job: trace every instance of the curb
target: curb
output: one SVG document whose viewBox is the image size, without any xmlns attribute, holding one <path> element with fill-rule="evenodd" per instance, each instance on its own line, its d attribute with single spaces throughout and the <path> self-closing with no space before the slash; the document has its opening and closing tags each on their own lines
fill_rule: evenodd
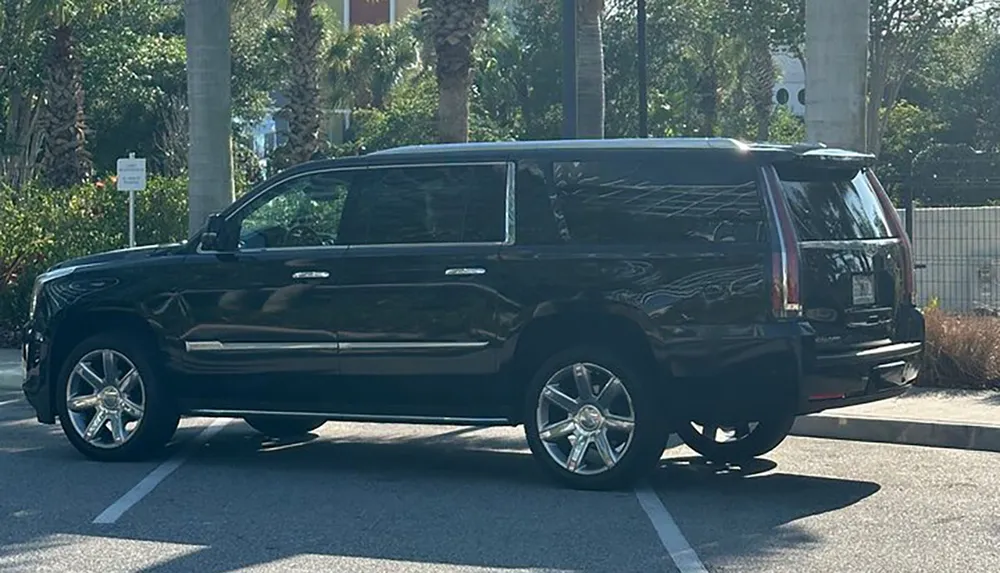
<svg viewBox="0 0 1000 573">
<path fill-rule="evenodd" d="M 854 415 L 819 414 L 798 417 L 790 434 L 795 436 L 849 440 L 869 442 L 937 447 L 979 451 L 1000 452 L 1000 425 L 977 425 L 940 421 L 923 421 L 894 418 L 882 418 Z"/>
</svg>

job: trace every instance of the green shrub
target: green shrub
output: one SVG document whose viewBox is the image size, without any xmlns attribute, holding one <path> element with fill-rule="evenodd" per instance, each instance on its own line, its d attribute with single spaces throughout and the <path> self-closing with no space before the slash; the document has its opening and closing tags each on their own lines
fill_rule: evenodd
<svg viewBox="0 0 1000 573">
<path fill-rule="evenodd" d="M 128 246 L 128 194 L 116 190 L 113 181 L 101 181 L 67 189 L 24 188 L 16 191 L 0 185 L 0 339 L 10 337 L 10 332 L 20 327 L 26 320 L 30 294 L 36 276 L 55 263 L 72 258 Z M 138 245 L 171 242 L 185 239 L 187 231 L 187 183 L 185 179 L 151 178 L 147 190 L 136 193 L 136 241 Z"/>
</svg>

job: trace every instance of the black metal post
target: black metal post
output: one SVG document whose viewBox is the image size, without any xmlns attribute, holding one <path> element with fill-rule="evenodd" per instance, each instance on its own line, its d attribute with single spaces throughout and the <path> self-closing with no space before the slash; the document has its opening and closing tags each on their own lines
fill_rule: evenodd
<svg viewBox="0 0 1000 573">
<path fill-rule="evenodd" d="M 577 84 L 576 51 L 577 28 L 576 23 L 576 0 L 562 0 L 563 38 L 563 63 L 562 68 L 563 90 L 563 138 L 568 139 L 575 139 L 577 135 Z"/>
<path fill-rule="evenodd" d="M 639 137 L 644 138 L 648 137 L 648 86 L 647 69 L 646 22 L 647 18 L 646 7 L 646 0 L 637 0 L 637 32 L 638 44 L 637 49 L 638 57 L 639 123 Z"/>
<path fill-rule="evenodd" d="M 905 230 L 911 242 L 913 239 L 914 211 L 912 186 L 908 184 L 904 187 L 903 196 L 905 223 Z"/>
</svg>

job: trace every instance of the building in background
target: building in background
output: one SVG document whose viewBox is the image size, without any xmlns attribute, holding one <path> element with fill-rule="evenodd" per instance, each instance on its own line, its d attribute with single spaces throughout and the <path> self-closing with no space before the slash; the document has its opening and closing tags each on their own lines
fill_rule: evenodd
<svg viewBox="0 0 1000 573">
<path fill-rule="evenodd" d="M 343 0 L 339 3 L 335 2 L 331 3 L 343 23 L 344 30 L 356 25 L 372 25 L 393 23 L 418 10 L 419 0 Z"/>
<path fill-rule="evenodd" d="M 796 116 L 805 117 L 805 94 L 806 83 L 805 70 L 801 60 L 788 48 L 780 47 L 773 51 L 773 58 L 779 72 L 779 76 L 774 87 L 773 100 L 776 105 L 786 107 Z"/>
</svg>

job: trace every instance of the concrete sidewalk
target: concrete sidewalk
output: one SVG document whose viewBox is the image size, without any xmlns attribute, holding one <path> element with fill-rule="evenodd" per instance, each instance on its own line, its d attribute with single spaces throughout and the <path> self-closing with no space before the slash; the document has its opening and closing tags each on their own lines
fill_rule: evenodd
<svg viewBox="0 0 1000 573">
<path fill-rule="evenodd" d="M 954 448 L 1000 452 L 1000 392 L 988 390 L 982 391 L 948 390 L 913 388 L 903 396 L 879 402 L 828 411 L 798 418 L 792 435 L 901 444 Z"/>
<path fill-rule="evenodd" d="M 20 351 L 15 349 L 4 349 L 0 348 L 0 390 L 5 390 L 20 389 L 22 378 Z"/>
</svg>

